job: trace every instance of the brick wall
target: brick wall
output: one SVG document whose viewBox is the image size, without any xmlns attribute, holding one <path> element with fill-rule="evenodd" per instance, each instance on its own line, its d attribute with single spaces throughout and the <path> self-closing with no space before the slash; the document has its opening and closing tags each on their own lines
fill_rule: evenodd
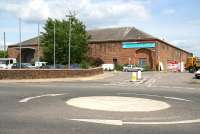
<svg viewBox="0 0 200 134">
<path fill-rule="evenodd" d="M 90 50 L 89 52 L 89 56 L 92 57 L 97 58 L 101 58 L 104 62 L 106 64 L 111 64 L 113 63 L 113 59 L 117 59 L 118 63 L 121 64 L 129 64 L 129 58 L 131 59 L 130 64 L 138 64 L 140 58 L 145 58 L 147 59 L 150 66 L 153 71 L 154 69 L 155 71 L 156 67 L 154 64 L 155 54 L 153 53 L 153 49 L 139 49 L 135 48 L 127 49 L 122 48 L 122 43 L 120 42 L 110 42 L 106 43 L 93 43 L 89 45 Z"/>
<path fill-rule="evenodd" d="M 167 65 L 168 61 L 173 61 L 182 62 L 186 63 L 187 57 L 191 56 L 191 54 L 183 51 L 171 46 L 165 44 L 165 43 L 157 41 L 157 45 L 158 43 L 156 50 L 157 48 L 156 54 L 157 52 L 158 60 L 158 61 L 162 62 L 165 70 L 166 68 L 167 70 Z"/>
<path fill-rule="evenodd" d="M 73 70 L 63 69 L 65 70 L 57 69 L 51 70 L 45 69 L 37 70 L 21 69 L 4 70 L 0 70 L 0 79 L 34 79 L 51 78 L 63 78 L 80 77 L 92 76 L 94 75 L 103 74 L 103 69 L 101 68 L 95 68 L 91 69 L 79 69 Z"/>
</svg>

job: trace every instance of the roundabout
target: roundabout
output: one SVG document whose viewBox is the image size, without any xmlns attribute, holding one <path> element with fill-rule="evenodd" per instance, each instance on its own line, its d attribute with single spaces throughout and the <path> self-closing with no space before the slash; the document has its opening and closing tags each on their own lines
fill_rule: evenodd
<svg viewBox="0 0 200 134">
<path fill-rule="evenodd" d="M 65 102 L 69 106 L 71 106 L 80 109 L 95 111 L 99 111 L 96 113 L 107 112 L 117 112 L 125 115 L 127 113 L 131 113 L 131 115 L 136 112 L 135 117 L 138 113 L 140 114 L 141 112 L 144 116 L 145 114 L 143 113 L 152 112 L 161 112 L 166 110 L 170 110 L 171 106 L 170 104 L 164 101 L 160 101 L 152 99 L 146 98 L 141 98 L 135 97 L 138 96 L 150 96 L 156 99 L 159 98 L 169 99 L 172 101 L 181 101 L 185 103 L 191 103 L 192 101 L 186 99 L 174 97 L 170 97 L 155 95 L 145 94 L 129 93 L 131 94 L 135 94 L 135 95 L 134 97 L 114 96 L 92 96 L 84 97 L 72 98 Z M 115 125 L 164 125 L 183 124 L 187 124 L 200 123 L 200 118 L 192 119 L 181 119 L 183 120 L 178 119 L 169 121 L 167 115 L 165 116 L 166 120 L 160 120 L 154 121 L 153 119 L 149 121 L 135 121 L 133 120 L 129 121 L 129 120 L 124 121 L 119 119 L 116 120 L 115 118 L 110 119 L 90 118 L 78 118 L 68 119 L 68 120 L 81 122 L 94 123 L 100 124 Z M 175 113 L 178 114 L 180 113 Z"/>
<path fill-rule="evenodd" d="M 162 110 L 170 108 L 170 106 L 168 103 L 160 101 L 149 99 L 139 98 L 133 97 L 129 97 L 111 96 L 89 96 L 91 97 L 86 97 L 74 98 L 67 101 L 66 103 L 71 106 L 93 110 L 111 111 L 116 112 L 148 112 Z"/>
<path fill-rule="evenodd" d="M 0 133 L 19 134 L 23 134 L 27 133 L 31 134 L 40 133 L 53 134 L 57 133 L 82 134 L 131 134 L 135 133 L 142 134 L 155 134 L 159 133 L 166 134 L 170 133 L 175 134 L 199 134 L 200 130 L 200 92 L 199 88 L 193 89 L 197 85 L 186 85 L 179 88 L 178 81 L 176 86 L 171 86 L 171 79 L 164 85 L 157 85 L 155 84 L 148 88 L 138 85 L 137 87 L 129 86 L 125 87 L 119 86 L 107 86 L 103 85 L 108 81 L 96 82 L 80 82 L 58 83 L 48 83 L 40 84 L 36 83 L 5 85 L 1 85 L 0 92 L 0 120 Z M 173 76 L 177 80 L 181 79 L 183 74 L 178 79 L 177 75 Z M 117 76 L 121 79 L 125 78 L 122 76 Z M 160 80 L 158 84 L 163 83 Z M 124 72 L 122 75 L 126 75 Z"/>
</svg>

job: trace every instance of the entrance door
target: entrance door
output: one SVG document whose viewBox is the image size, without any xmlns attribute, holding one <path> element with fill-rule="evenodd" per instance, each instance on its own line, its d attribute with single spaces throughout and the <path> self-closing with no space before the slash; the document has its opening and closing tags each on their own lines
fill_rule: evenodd
<svg viewBox="0 0 200 134">
<path fill-rule="evenodd" d="M 147 58 L 140 58 L 139 61 L 139 66 L 144 68 L 144 67 L 148 66 Z"/>
</svg>

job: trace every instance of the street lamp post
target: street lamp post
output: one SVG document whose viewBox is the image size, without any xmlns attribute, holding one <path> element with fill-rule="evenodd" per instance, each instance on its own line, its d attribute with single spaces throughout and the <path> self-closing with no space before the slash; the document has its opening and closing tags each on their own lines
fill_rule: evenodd
<svg viewBox="0 0 200 134">
<path fill-rule="evenodd" d="M 4 31 L 4 58 L 6 58 L 6 33 Z"/>
<path fill-rule="evenodd" d="M 55 63 L 56 65 L 55 54 L 55 45 L 56 43 L 55 38 L 55 33 L 56 35 L 55 31 L 56 33 L 55 28 L 55 22 L 54 24 L 54 70 L 56 67 Z"/>
<path fill-rule="evenodd" d="M 37 38 L 38 47 L 37 60 L 39 62 L 40 62 L 40 24 L 38 22 L 38 40 Z M 40 63 L 38 63 L 38 64 L 39 64 Z"/>
<path fill-rule="evenodd" d="M 20 55 L 19 59 L 20 65 L 20 70 L 21 68 L 21 60 L 22 56 L 21 43 L 21 18 L 19 18 L 19 45 L 20 49 L 19 47 L 20 51 Z"/>
<path fill-rule="evenodd" d="M 71 60 L 71 20 L 72 16 L 71 15 L 67 15 L 68 18 L 69 16 L 69 31 L 68 44 L 68 69 L 70 69 L 70 68 L 71 62 L 70 64 Z"/>
</svg>

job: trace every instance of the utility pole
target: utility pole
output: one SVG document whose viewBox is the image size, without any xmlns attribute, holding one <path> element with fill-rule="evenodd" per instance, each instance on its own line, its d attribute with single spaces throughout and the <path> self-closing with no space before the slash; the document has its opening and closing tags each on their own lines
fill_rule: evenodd
<svg viewBox="0 0 200 134">
<path fill-rule="evenodd" d="M 4 58 L 6 58 L 6 33 L 4 31 Z"/>
<path fill-rule="evenodd" d="M 38 41 L 37 39 L 38 46 L 38 50 L 37 57 L 37 61 L 40 62 L 40 24 L 38 22 Z"/>
<path fill-rule="evenodd" d="M 71 14 L 69 17 L 69 40 L 68 44 L 69 42 L 68 47 L 68 69 L 70 69 L 70 64 L 71 60 L 70 62 L 71 58 Z"/>
<path fill-rule="evenodd" d="M 19 60 L 20 64 L 20 70 L 21 68 L 21 63 L 22 59 L 21 61 L 22 56 L 21 43 L 21 18 L 19 18 L 19 42 L 20 52 L 20 56 Z"/>
<path fill-rule="evenodd" d="M 56 38 L 55 35 L 56 34 L 55 27 L 55 21 L 54 24 L 54 70 L 56 67 L 55 63 L 56 65 L 56 60 L 55 57 L 56 59 L 55 48 L 56 41 L 55 38 Z"/>
</svg>

